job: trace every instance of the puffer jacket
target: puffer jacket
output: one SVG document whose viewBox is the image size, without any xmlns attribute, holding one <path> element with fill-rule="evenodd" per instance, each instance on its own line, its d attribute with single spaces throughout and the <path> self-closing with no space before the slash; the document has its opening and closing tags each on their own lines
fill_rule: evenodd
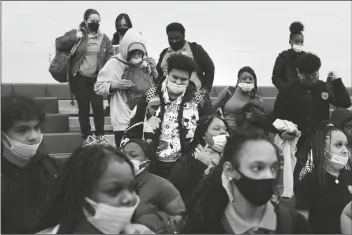
<svg viewBox="0 0 352 235">
<path fill-rule="evenodd" d="M 72 57 L 70 61 L 70 70 L 72 76 L 77 73 L 84 57 L 87 51 L 88 39 L 87 28 L 80 26 L 79 29 L 83 34 L 82 40 L 75 53 Z M 102 70 L 101 69 L 110 58 L 113 54 L 113 48 L 109 38 L 104 34 L 98 31 L 99 45 L 100 45 L 98 53 L 98 71 Z M 76 36 L 77 30 L 73 29 L 62 36 L 56 39 L 56 49 L 64 51 L 70 51 L 73 47 L 79 41 Z"/>
<path fill-rule="evenodd" d="M 293 50 L 294 49 L 290 49 L 284 51 L 280 53 L 276 59 L 272 75 L 272 82 L 278 90 L 291 84 L 298 79 L 297 68 L 297 62 L 299 57 L 306 53 L 306 52 L 301 51 L 303 52 L 298 53 Z"/>
</svg>

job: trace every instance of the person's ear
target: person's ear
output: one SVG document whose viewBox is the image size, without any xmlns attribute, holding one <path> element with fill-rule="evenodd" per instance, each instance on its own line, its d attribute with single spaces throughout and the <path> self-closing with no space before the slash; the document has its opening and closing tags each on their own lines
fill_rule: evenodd
<svg viewBox="0 0 352 235">
<path fill-rule="evenodd" d="M 225 175 L 230 181 L 235 179 L 236 180 L 240 179 L 241 176 L 240 175 L 234 168 L 231 163 L 227 161 L 223 165 L 223 172 Z"/>
</svg>

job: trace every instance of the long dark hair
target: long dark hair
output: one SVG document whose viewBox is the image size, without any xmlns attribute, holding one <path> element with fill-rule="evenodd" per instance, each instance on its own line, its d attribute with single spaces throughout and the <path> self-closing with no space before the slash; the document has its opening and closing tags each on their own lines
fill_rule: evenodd
<svg viewBox="0 0 352 235">
<path fill-rule="evenodd" d="M 116 32 L 118 28 L 118 23 L 123 19 L 125 20 L 128 26 L 128 28 L 132 28 L 132 23 L 128 14 L 124 13 L 122 13 L 118 15 L 115 21 L 115 26 Z M 114 36 L 116 39 L 118 43 L 120 40 L 120 35 L 117 33 Z"/>
<path fill-rule="evenodd" d="M 85 197 L 90 196 L 90 195 L 94 187 L 106 169 L 109 160 L 113 160 L 121 162 L 127 162 L 133 171 L 133 166 L 129 159 L 122 152 L 111 146 L 93 145 L 94 146 L 82 147 L 76 150 L 67 161 L 61 175 L 60 183 L 53 201 L 46 210 L 41 220 L 34 230 L 38 232 L 43 230 L 60 224 L 58 234 L 73 234 L 75 227 L 80 220 L 86 218 L 83 212 L 83 208 L 86 206 Z"/>
<path fill-rule="evenodd" d="M 201 233 L 205 231 L 208 233 L 217 233 L 214 223 L 218 223 L 224 212 L 227 205 L 228 205 L 229 201 L 228 195 L 222 185 L 221 177 L 223 170 L 223 165 L 225 162 L 229 162 L 233 165 L 234 169 L 238 169 L 238 156 L 244 145 L 249 141 L 259 141 L 264 140 L 271 144 L 275 149 L 279 161 L 283 160 L 278 148 L 271 142 L 268 137 L 260 132 L 254 131 L 245 131 L 238 129 L 230 138 L 227 143 L 224 150 L 223 156 L 219 163 L 207 177 L 203 180 L 202 185 L 195 193 L 193 197 L 198 197 L 193 210 L 189 212 L 187 216 L 188 221 L 184 232 L 188 233 L 189 226 L 192 227 L 192 223 L 196 221 L 203 225 L 204 225 L 204 231 L 195 231 Z M 277 168 L 276 185 L 278 184 L 280 173 L 280 168 Z M 275 193 L 279 198 L 279 191 L 275 188 Z"/>
<path fill-rule="evenodd" d="M 146 158 L 150 160 L 150 164 L 148 168 L 148 171 L 152 173 L 155 172 L 156 162 L 157 156 L 156 158 L 156 153 L 147 142 L 141 139 L 131 138 L 133 139 L 130 139 L 125 143 L 122 145 L 121 150 L 128 144 L 130 143 L 134 143 L 140 146 L 145 155 Z"/>
<path fill-rule="evenodd" d="M 327 185 L 326 181 L 327 181 L 326 177 L 325 162 L 326 161 L 325 156 L 326 156 L 325 149 L 325 142 L 327 137 L 331 137 L 331 132 L 336 131 L 344 132 L 337 126 L 333 123 L 327 121 L 323 121 L 317 125 L 313 134 L 306 144 L 304 153 L 306 154 L 309 153 L 309 150 L 312 150 L 313 165 L 312 173 L 317 182 L 320 187 L 325 188 Z M 299 153 L 299 157 L 305 156 L 302 158 L 307 159 L 306 155 Z M 330 139 L 331 144 L 331 138 Z"/>
<path fill-rule="evenodd" d="M 100 18 L 100 15 L 97 10 L 93 9 L 87 9 L 84 14 L 83 20 L 80 24 L 79 27 L 80 25 L 80 29 L 84 29 L 82 30 L 86 32 L 88 31 L 86 24 L 86 20 L 87 21 L 90 15 L 95 14 L 99 15 Z"/>
<path fill-rule="evenodd" d="M 215 114 L 213 115 L 205 116 L 200 119 L 197 123 L 197 127 L 195 131 L 194 137 L 191 143 L 190 148 L 191 152 L 194 152 L 195 148 L 200 144 L 203 146 L 205 145 L 205 141 L 203 137 L 207 131 L 210 124 L 215 118 L 219 119 L 225 124 L 226 128 L 226 129 L 230 134 L 230 129 L 226 121 L 217 115 Z"/>
</svg>

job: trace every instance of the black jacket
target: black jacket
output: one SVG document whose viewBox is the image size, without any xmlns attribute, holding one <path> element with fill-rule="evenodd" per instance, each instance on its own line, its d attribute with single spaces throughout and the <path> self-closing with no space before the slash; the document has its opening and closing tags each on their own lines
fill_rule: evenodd
<svg viewBox="0 0 352 235">
<path fill-rule="evenodd" d="M 10 234 L 17 233 L 22 234 L 27 233 L 31 233 L 33 228 L 40 219 L 43 213 L 44 208 L 52 199 L 52 197 L 58 183 L 59 174 L 62 165 L 54 159 L 45 154 L 38 152 L 30 161 L 26 167 L 22 168 L 17 166 L 10 162 L 2 156 L 1 173 L 2 173 L 1 182 L 1 233 Z"/>
<path fill-rule="evenodd" d="M 208 54 L 201 45 L 198 44 L 194 42 L 189 42 L 190 46 L 194 59 L 198 66 L 197 71 L 199 78 L 200 79 L 202 84 L 202 88 L 206 89 L 209 93 L 211 91 L 213 84 L 214 76 L 215 72 L 215 68 L 214 64 L 212 60 Z M 161 64 L 164 57 L 168 49 L 169 48 L 165 48 L 161 53 L 159 57 L 159 60 L 156 67 L 157 68 L 158 76 L 158 81 L 162 82 L 164 78 L 163 71 L 161 68 Z"/>
<path fill-rule="evenodd" d="M 328 94 L 326 82 L 320 80 L 315 86 L 309 89 L 303 86 L 299 80 L 279 91 L 279 93 L 275 101 L 273 113 L 274 119 L 281 119 L 290 121 L 297 124 L 298 128 L 302 133 L 299 143 L 304 143 L 307 137 L 309 137 L 317 124 L 324 120 L 329 120 L 329 114 L 330 104 L 340 107 L 347 108 L 351 106 L 351 100 L 348 92 L 341 79 L 333 80 L 333 92 L 336 100 L 333 100 L 331 95 Z"/>
<path fill-rule="evenodd" d="M 304 54 L 306 53 L 304 52 L 296 53 L 293 49 L 289 49 L 284 51 L 280 53 L 276 59 L 272 75 L 272 82 L 275 87 L 279 90 L 291 84 L 295 81 L 297 80 L 298 76 L 296 68 L 297 68 L 297 64 L 298 58 Z"/>
</svg>

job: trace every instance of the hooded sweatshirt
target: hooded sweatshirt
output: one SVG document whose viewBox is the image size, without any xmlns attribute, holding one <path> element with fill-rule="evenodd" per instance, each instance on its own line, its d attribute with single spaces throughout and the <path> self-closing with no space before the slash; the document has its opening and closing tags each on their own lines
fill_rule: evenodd
<svg viewBox="0 0 352 235">
<path fill-rule="evenodd" d="M 111 95 L 110 106 L 110 111 L 111 121 L 113 128 L 113 132 L 120 131 L 124 131 L 128 127 L 132 110 L 130 110 L 125 101 L 125 97 L 124 90 L 118 90 L 110 94 L 110 87 L 112 83 L 116 83 L 121 80 L 127 65 L 119 61 L 120 60 L 127 62 L 127 55 L 129 51 L 131 45 L 135 43 L 141 43 L 146 50 L 146 45 L 145 41 L 140 32 L 132 28 L 127 31 L 122 40 L 120 44 L 120 50 L 118 55 L 114 56 L 108 61 L 98 74 L 97 81 L 94 88 L 96 93 L 100 95 L 106 96 Z"/>
</svg>

